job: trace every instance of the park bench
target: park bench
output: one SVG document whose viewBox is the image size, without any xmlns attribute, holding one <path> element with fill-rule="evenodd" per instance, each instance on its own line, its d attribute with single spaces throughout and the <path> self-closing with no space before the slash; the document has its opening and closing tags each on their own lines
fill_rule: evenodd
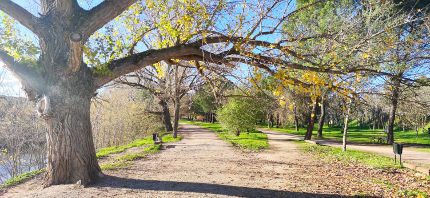
<svg viewBox="0 0 430 198">
<path fill-rule="evenodd" d="M 387 139 L 388 141 L 387 137 L 383 136 L 373 136 L 369 137 L 369 138 L 372 144 L 373 143 L 377 143 L 382 144 L 387 143 Z"/>
</svg>

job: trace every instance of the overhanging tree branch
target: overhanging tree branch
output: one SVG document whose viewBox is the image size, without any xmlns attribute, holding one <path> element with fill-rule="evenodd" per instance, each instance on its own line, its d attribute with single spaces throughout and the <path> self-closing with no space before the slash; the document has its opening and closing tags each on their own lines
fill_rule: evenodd
<svg viewBox="0 0 430 198">
<path fill-rule="evenodd" d="M 37 95 L 41 93 L 44 82 L 43 78 L 37 73 L 26 65 L 20 63 L 14 60 L 14 58 L 10 56 L 5 52 L 0 50 L 0 59 L 4 64 L 7 69 L 14 75 L 18 78 L 22 85 L 29 99 L 32 100 L 36 99 Z"/>
<path fill-rule="evenodd" d="M 129 8 L 132 4 L 136 2 L 136 0 L 106 0 L 101 3 L 95 7 L 90 10 L 87 14 L 87 16 L 83 18 L 80 24 L 79 31 L 82 35 L 84 41 L 93 33 L 99 29 Z"/>
<path fill-rule="evenodd" d="M 21 24 L 30 30 L 37 35 L 41 35 L 41 26 L 40 19 L 29 12 L 17 4 L 13 2 L 10 0 L 1 0 L 0 3 L 0 10 L 2 11 L 16 20 Z"/>
<path fill-rule="evenodd" d="M 189 55 L 198 55 L 202 53 L 200 49 L 193 46 L 185 45 L 176 46 L 157 50 L 149 50 L 139 53 L 134 54 L 130 56 L 116 60 L 115 60 L 108 64 L 108 68 L 111 73 L 110 75 L 94 75 L 96 87 L 100 87 L 114 79 L 126 74 L 133 72 L 144 67 L 158 62 L 164 60 L 181 57 Z"/>
</svg>

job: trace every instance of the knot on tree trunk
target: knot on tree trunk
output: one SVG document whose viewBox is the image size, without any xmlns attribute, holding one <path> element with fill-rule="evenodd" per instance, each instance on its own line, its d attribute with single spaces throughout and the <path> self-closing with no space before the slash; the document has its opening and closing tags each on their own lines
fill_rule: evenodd
<svg viewBox="0 0 430 198">
<path fill-rule="evenodd" d="M 44 119 L 45 119 L 49 118 L 52 114 L 51 107 L 50 98 L 48 96 L 44 95 L 44 96 L 40 98 L 37 102 L 36 108 L 38 115 Z"/>
</svg>

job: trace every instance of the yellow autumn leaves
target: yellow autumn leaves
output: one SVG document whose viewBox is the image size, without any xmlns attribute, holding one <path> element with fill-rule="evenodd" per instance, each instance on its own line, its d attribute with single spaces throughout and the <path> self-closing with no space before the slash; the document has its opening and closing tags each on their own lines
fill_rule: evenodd
<svg viewBox="0 0 430 198">
<path fill-rule="evenodd" d="M 173 45 L 174 43 L 187 41 L 194 35 L 198 33 L 209 19 L 210 15 L 207 11 L 205 6 L 200 3 L 196 0 L 183 0 L 177 1 L 155 0 L 146 0 L 147 8 L 149 12 L 160 14 L 158 15 L 156 21 L 157 19 L 156 27 L 163 38 L 171 38 L 169 39 L 163 39 L 162 41 L 158 41 L 157 47 L 159 48 Z"/>
</svg>

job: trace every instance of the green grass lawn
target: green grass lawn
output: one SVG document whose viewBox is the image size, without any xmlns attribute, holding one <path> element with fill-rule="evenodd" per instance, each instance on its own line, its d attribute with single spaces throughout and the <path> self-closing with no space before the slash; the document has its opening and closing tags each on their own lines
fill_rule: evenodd
<svg viewBox="0 0 430 198">
<path fill-rule="evenodd" d="M 19 184 L 40 174 L 44 172 L 46 170 L 44 169 L 38 169 L 40 170 L 36 170 L 24 173 L 11 178 L 6 180 L 5 181 L 4 183 L 0 185 L 0 190 L 5 188 Z"/>
<path fill-rule="evenodd" d="M 96 154 L 97 158 L 102 158 L 112 154 L 124 152 L 126 149 L 130 148 L 143 146 L 148 145 L 152 145 L 153 141 L 152 136 L 141 139 L 138 139 L 130 143 L 125 145 L 108 147 L 102 148 L 98 150 Z M 166 135 L 162 136 L 162 142 L 165 143 L 173 142 L 178 141 L 182 139 L 183 138 L 179 136 L 175 139 L 171 134 Z"/>
<path fill-rule="evenodd" d="M 414 150 L 424 152 L 430 152 L 430 147 L 426 148 L 414 148 Z"/>
<path fill-rule="evenodd" d="M 179 122 L 185 124 L 190 124 L 200 126 L 216 132 L 217 136 L 224 140 L 229 142 L 245 151 L 259 151 L 263 149 L 268 148 L 268 142 L 267 135 L 258 131 L 254 131 L 247 133 L 248 132 L 243 132 L 238 136 L 223 129 L 219 123 L 210 123 L 194 121 L 182 120 Z"/>
<path fill-rule="evenodd" d="M 111 154 L 124 152 L 126 149 L 135 147 L 146 146 L 142 151 L 135 153 L 131 153 L 122 155 L 118 157 L 112 162 L 101 164 L 100 167 L 103 170 L 113 170 L 126 167 L 130 165 L 132 161 L 146 157 L 147 155 L 159 152 L 161 148 L 161 144 L 154 144 L 153 139 L 152 141 L 152 136 L 145 138 L 136 140 L 130 143 L 125 145 L 100 149 L 97 153 L 97 157 L 100 158 L 102 152 L 104 158 L 105 157 Z M 173 138 L 172 134 L 162 135 L 162 142 L 165 143 L 176 142 L 181 140 L 183 136 L 178 136 L 177 138 Z"/>
<path fill-rule="evenodd" d="M 322 146 L 308 143 L 301 141 L 295 141 L 299 146 L 300 150 L 304 151 L 304 152 L 313 154 L 324 160 L 333 161 L 339 161 L 343 163 L 353 164 L 358 163 L 367 166 L 375 168 L 401 168 L 399 164 L 395 165 L 391 158 L 371 153 L 355 150 L 348 149 L 344 153 L 341 148 L 326 146 Z"/>
<path fill-rule="evenodd" d="M 395 141 L 400 143 L 421 144 L 424 146 L 428 146 L 429 148 L 422 148 L 425 150 L 430 150 L 430 135 L 425 133 L 419 132 L 417 137 L 415 131 L 410 131 L 412 130 L 406 131 L 397 130 L 394 132 L 395 136 Z M 357 126 L 351 126 L 348 131 L 348 139 L 350 142 L 363 143 L 371 143 L 370 137 L 374 136 L 386 136 L 382 129 L 372 130 L 372 129 L 356 127 Z M 341 141 L 343 134 L 341 128 L 329 127 L 323 127 L 323 135 L 324 139 L 329 139 Z M 302 128 L 297 131 L 293 128 L 270 128 L 270 130 L 282 132 L 304 136 L 306 132 L 306 128 Z M 313 134 L 316 139 L 317 130 L 318 126 L 315 125 Z"/>
<path fill-rule="evenodd" d="M 153 142 L 152 137 L 146 137 L 148 138 L 139 139 L 134 141 L 130 143 L 125 145 L 108 147 L 102 148 L 98 150 L 96 154 L 97 158 L 102 158 L 107 156 L 111 154 L 119 153 L 123 152 L 127 149 L 129 148 L 136 147 L 153 144 Z"/>
<path fill-rule="evenodd" d="M 154 144 L 150 146 L 145 148 L 140 152 L 136 153 L 132 153 L 123 155 L 115 159 L 113 162 L 101 164 L 100 167 L 103 170 L 113 170 L 121 168 L 124 168 L 130 165 L 132 161 L 140 159 L 146 157 L 147 155 L 159 152 L 162 146 L 159 144 L 156 145 Z M 177 139 L 173 139 L 177 141 L 179 140 Z"/>
</svg>

